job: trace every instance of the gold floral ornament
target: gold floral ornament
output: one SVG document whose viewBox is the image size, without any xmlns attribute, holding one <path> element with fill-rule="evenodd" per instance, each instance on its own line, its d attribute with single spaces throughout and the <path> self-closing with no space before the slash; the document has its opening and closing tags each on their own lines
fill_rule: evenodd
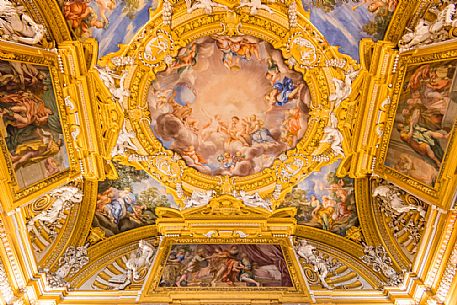
<svg viewBox="0 0 457 305">
<path fill-rule="evenodd" d="M 129 123 L 124 133 L 132 134 L 132 143 L 117 160 L 143 169 L 167 186 L 182 209 L 196 193 L 214 189 L 213 197 L 243 193 L 252 200 L 265 201 L 271 209 L 275 209 L 291 187 L 308 174 L 346 155 L 343 142 L 348 141 L 339 130 L 339 126 L 351 126 L 353 122 L 339 122 L 340 104 L 350 96 L 351 83 L 357 75 L 355 61 L 328 45 L 324 38 L 310 22 L 300 3 L 289 1 L 267 4 L 256 1 L 233 2 L 196 0 L 192 1 L 161 2 L 148 22 L 128 45 L 122 45 L 120 50 L 101 59 L 98 63 L 123 79 L 124 90 L 129 92 L 124 101 L 124 112 Z M 214 152 L 205 155 L 197 145 L 216 134 L 225 134 L 216 148 L 204 148 Z M 230 117 L 217 113 L 212 106 L 218 103 L 235 108 Z M 265 114 L 279 117 L 280 126 L 269 127 L 266 119 L 258 119 Z M 240 98 L 241 93 L 223 99 L 223 94 L 237 91 L 250 95 L 248 99 Z M 197 107 L 196 88 L 206 92 L 200 95 L 206 100 Z M 243 69 L 249 65 L 250 73 L 258 66 L 260 72 L 246 75 Z M 217 78 L 222 79 L 225 86 L 218 87 L 212 83 Z M 129 65 L 115 65 L 119 59 L 128 59 Z M 247 84 L 258 86 L 255 90 L 242 90 Z M 198 86 L 198 78 L 205 74 L 205 83 Z M 262 97 L 253 97 L 256 92 L 262 92 Z M 249 109 L 248 105 L 256 105 L 257 109 Z M 181 143 L 175 140 L 181 136 Z M 230 75 L 223 79 L 220 75 Z"/>
</svg>

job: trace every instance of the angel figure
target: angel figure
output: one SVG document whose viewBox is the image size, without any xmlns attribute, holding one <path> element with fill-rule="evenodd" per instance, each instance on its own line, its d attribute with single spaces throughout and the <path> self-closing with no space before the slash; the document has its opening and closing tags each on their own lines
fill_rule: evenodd
<svg viewBox="0 0 457 305">
<path fill-rule="evenodd" d="M 117 141 L 115 146 L 112 151 L 112 157 L 119 155 L 123 155 L 127 149 L 134 150 L 132 151 L 136 151 L 139 149 L 132 141 L 135 137 L 135 133 L 131 131 L 127 131 L 125 123 L 124 121 L 123 127 L 120 133 Z"/>
<path fill-rule="evenodd" d="M 348 98 L 352 91 L 352 82 L 357 76 L 359 72 L 358 70 L 354 71 L 349 71 L 349 72 L 345 74 L 345 79 L 343 83 L 343 81 L 336 78 L 332 79 L 335 87 L 335 92 L 330 95 L 329 99 L 330 101 L 335 103 L 335 107 L 333 108 L 338 108 L 341 102 L 347 98 Z"/>
<path fill-rule="evenodd" d="M 271 14 L 273 13 L 273 12 L 270 7 L 261 3 L 261 0 L 242 0 L 239 6 L 238 5 L 239 8 L 246 7 L 250 7 L 250 13 L 251 15 L 255 15 L 257 14 L 257 10 L 261 10 L 261 9 L 265 10 Z"/>
<path fill-rule="evenodd" d="M 106 86 L 113 96 L 122 105 L 124 97 L 130 96 L 129 90 L 124 88 L 126 79 L 128 74 L 128 70 L 123 71 L 122 75 L 119 76 L 115 74 L 110 70 L 106 68 L 100 68 L 96 67 L 100 77 L 104 84 Z M 116 86 L 115 79 L 119 79 L 119 86 Z"/>
<path fill-rule="evenodd" d="M 189 208 L 203 206 L 209 203 L 209 202 L 213 196 L 213 190 L 209 190 L 205 192 L 197 191 L 193 191 L 190 199 L 187 199 L 185 203 L 185 209 Z"/>
<path fill-rule="evenodd" d="M 343 137 L 341 133 L 337 128 L 338 121 L 334 113 L 331 113 L 330 117 L 330 121 L 329 125 L 324 128 L 324 136 L 321 142 L 326 143 L 330 143 L 331 147 L 331 149 L 336 157 L 338 155 L 344 156 L 344 152 L 342 146 Z"/>
<path fill-rule="evenodd" d="M 191 13 L 195 10 L 199 9 L 203 9 L 207 14 L 212 14 L 213 12 L 213 8 L 216 7 L 220 7 L 228 11 L 228 7 L 224 5 L 214 2 L 210 0 L 194 0 L 193 4 L 191 0 L 185 0 L 187 9 L 187 13 Z"/>
<path fill-rule="evenodd" d="M 265 210 L 271 211 L 271 204 L 268 200 L 264 200 L 258 193 L 256 193 L 252 195 L 247 194 L 245 191 L 240 191 L 239 194 L 234 193 L 234 197 L 241 199 L 245 205 L 253 207 L 267 209 Z"/>
</svg>

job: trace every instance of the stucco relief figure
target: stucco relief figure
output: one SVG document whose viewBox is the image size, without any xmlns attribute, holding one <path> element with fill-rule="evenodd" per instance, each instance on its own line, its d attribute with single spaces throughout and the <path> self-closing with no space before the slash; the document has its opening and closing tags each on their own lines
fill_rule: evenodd
<svg viewBox="0 0 457 305">
<path fill-rule="evenodd" d="M 421 206 L 417 206 L 410 204 L 406 204 L 402 197 L 402 193 L 405 193 L 400 189 L 392 185 L 387 184 L 385 185 L 380 185 L 375 188 L 373 192 L 373 197 L 378 198 L 386 208 L 392 209 L 395 213 L 400 214 L 406 213 L 410 211 L 415 210 L 420 213 L 421 217 L 425 217 L 426 212 Z"/>
<path fill-rule="evenodd" d="M 344 156 L 344 151 L 342 147 L 342 143 L 344 139 L 341 133 L 338 128 L 338 121 L 335 114 L 332 112 L 330 115 L 329 123 L 328 124 L 324 129 L 324 136 L 321 141 L 321 143 L 328 143 L 330 144 L 330 148 L 333 153 L 336 156 L 340 156 L 338 155 Z"/>
<path fill-rule="evenodd" d="M 8 0 L 0 0 L 0 35 L 2 39 L 31 45 L 36 45 L 42 42 L 46 31 L 44 26 L 35 22 L 25 11 L 23 7 L 16 6 Z"/>
<path fill-rule="evenodd" d="M 123 102 L 126 97 L 129 97 L 130 93 L 125 84 L 126 79 L 128 72 L 126 69 L 120 76 L 114 73 L 106 68 L 96 68 L 99 73 L 101 79 L 113 96 L 123 107 Z M 119 81 L 119 85 L 115 84 L 117 79 Z"/>
<path fill-rule="evenodd" d="M 309 264 L 313 266 L 313 271 L 316 272 L 323 287 L 327 289 L 334 289 L 326 282 L 326 278 L 329 272 L 326 264 L 324 260 L 318 256 L 315 252 L 316 251 L 315 247 L 311 245 L 304 239 L 299 239 L 299 245 L 295 249 L 298 256 L 304 259 L 305 263 Z"/>
<path fill-rule="evenodd" d="M 118 275 L 112 276 L 108 281 L 113 289 L 120 290 L 124 289 L 131 284 L 142 280 L 147 272 L 147 268 L 151 265 L 155 252 L 155 248 L 147 242 L 143 240 L 139 240 L 138 249 L 131 253 L 126 263 L 126 270 L 122 273 Z"/>
<path fill-rule="evenodd" d="M 187 164 L 206 174 L 246 176 L 258 172 L 272 164 L 276 156 L 296 145 L 306 131 L 310 100 L 309 90 L 301 75 L 289 69 L 284 63 L 280 52 L 267 43 L 251 36 L 212 36 L 198 39 L 183 47 L 165 72 L 159 72 L 149 91 L 148 99 L 151 116 L 151 129 L 164 146 L 180 154 Z M 255 82 L 256 90 L 251 89 Z"/>
<path fill-rule="evenodd" d="M 352 91 L 352 83 L 358 75 L 359 71 L 355 71 L 350 71 L 345 74 L 345 77 L 344 81 L 340 80 L 341 79 L 334 78 L 333 81 L 335 88 L 335 92 L 330 95 L 329 100 L 335 103 L 334 109 L 335 107 L 335 109 L 339 107 L 342 101 L 349 97 Z"/>
<path fill-rule="evenodd" d="M 262 4 L 261 0 L 242 0 L 240 3 L 240 8 L 245 7 L 249 7 L 250 9 L 250 14 L 252 15 L 256 15 L 258 10 L 264 10 L 268 12 L 269 13 L 273 13 L 273 10 L 272 12 L 271 8 L 264 4 Z"/>
<path fill-rule="evenodd" d="M 49 196 L 55 200 L 49 208 L 43 211 L 30 219 L 27 223 L 27 228 L 29 231 L 33 230 L 34 223 L 38 221 L 43 223 L 50 230 L 51 234 L 54 232 L 52 227 L 62 216 L 63 211 L 68 208 L 72 205 L 76 203 L 81 203 L 83 195 L 80 189 L 76 187 L 68 186 L 63 186 L 65 187 L 58 188 L 50 192 Z"/>
<path fill-rule="evenodd" d="M 135 133 L 133 131 L 129 131 L 127 130 L 125 120 L 122 129 L 119 134 L 116 144 L 111 153 L 112 157 L 117 156 L 123 156 L 126 152 L 130 151 L 136 151 L 140 149 L 133 143 L 132 139 L 136 139 Z"/>
<path fill-rule="evenodd" d="M 185 200 L 185 209 L 207 205 L 212 198 L 214 194 L 214 190 L 209 190 L 207 191 L 193 191 L 191 197 Z"/>
<path fill-rule="evenodd" d="M 191 13 L 195 10 L 199 9 L 203 9 L 207 14 L 212 14 L 215 7 L 219 7 L 228 10 L 228 7 L 210 0 L 186 0 L 185 3 L 186 1 L 187 13 Z"/>
<path fill-rule="evenodd" d="M 436 42 L 440 42 L 452 38 L 450 35 L 450 29 L 457 28 L 456 4 L 452 3 L 448 3 L 445 7 L 440 9 L 435 5 L 429 9 L 429 13 L 436 15 L 436 19 L 432 22 L 420 19 L 413 31 L 409 30 L 409 32 L 404 35 L 399 42 L 400 51 L 406 51 L 410 49 L 417 48 Z"/>
<path fill-rule="evenodd" d="M 238 195 L 235 191 L 234 193 L 234 197 L 241 199 L 245 205 L 253 207 L 267 209 L 265 210 L 271 211 L 271 203 L 267 200 L 263 199 L 258 193 L 252 194 L 248 194 L 244 191 L 240 191 Z"/>
</svg>

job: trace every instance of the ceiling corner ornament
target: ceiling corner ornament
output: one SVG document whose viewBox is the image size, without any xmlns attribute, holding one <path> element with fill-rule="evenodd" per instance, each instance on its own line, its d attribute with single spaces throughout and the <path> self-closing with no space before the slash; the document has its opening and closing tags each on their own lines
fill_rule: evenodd
<svg viewBox="0 0 457 305">
<path fill-rule="evenodd" d="M 385 283 L 386 286 L 400 286 L 403 282 L 403 273 L 399 273 L 392 267 L 393 265 L 392 260 L 383 246 L 370 246 L 366 245 L 364 248 L 364 253 L 366 254 L 361 257 L 362 261 L 369 266 L 376 272 L 383 275 L 387 280 Z"/>
<path fill-rule="evenodd" d="M 20 43 L 34 46 L 42 43 L 46 32 L 46 30 L 44 26 L 35 22 L 24 10 L 24 7 L 17 6 L 9 0 L 0 0 L 0 19 L 1 39 L 7 41 Z"/>
<path fill-rule="evenodd" d="M 407 202 L 403 199 L 406 195 L 406 192 L 395 186 L 385 181 L 379 185 L 374 189 L 373 193 L 373 197 L 378 199 L 378 201 L 382 206 L 385 211 L 390 214 L 398 216 L 401 214 L 406 213 L 412 211 L 416 211 L 420 214 L 421 218 L 425 218 L 426 210 L 421 206 L 416 204 L 416 205 L 411 202 Z"/>
<path fill-rule="evenodd" d="M 354 290 L 359 289 L 374 289 L 359 273 L 354 271 L 352 267 L 330 254 L 320 250 L 316 246 L 312 245 L 304 238 L 296 238 L 296 244 L 294 248 L 306 279 L 312 289 L 318 289 L 322 288 L 331 290 L 336 289 L 350 289 Z"/>
<path fill-rule="evenodd" d="M 438 2 L 431 5 L 431 6 L 426 13 L 431 16 L 421 18 L 415 26 L 414 29 L 405 29 L 410 32 L 403 35 L 399 42 L 399 46 L 400 52 L 405 52 L 414 49 L 428 47 L 433 44 L 456 38 L 457 36 L 457 24 L 456 3 L 449 3 L 443 6 L 442 2 Z"/>
<path fill-rule="evenodd" d="M 386 181 L 382 180 L 375 188 L 373 192 L 373 196 L 385 218 L 386 223 L 389 231 L 391 231 L 396 241 L 411 258 L 417 251 L 425 227 L 426 219 L 426 211 L 425 204 L 418 199 Z"/>
<path fill-rule="evenodd" d="M 143 283 L 155 256 L 156 248 L 148 242 L 144 240 L 139 240 L 137 249 L 128 254 L 125 255 L 100 271 L 94 281 L 91 285 L 92 289 L 101 290 L 99 289 L 108 290 L 124 290 L 133 285 L 139 286 Z"/>
<path fill-rule="evenodd" d="M 46 274 L 48 283 L 49 286 L 53 288 L 60 288 L 69 287 L 70 283 L 66 281 L 66 278 L 76 275 L 83 267 L 85 265 L 89 262 L 89 258 L 87 253 L 87 249 L 89 245 L 77 247 L 73 246 L 68 247 L 65 251 L 63 255 L 59 260 L 58 268 L 56 272 L 49 272 Z"/>
<path fill-rule="evenodd" d="M 114 160 L 143 169 L 166 186 L 176 199 L 176 203 L 181 209 L 196 206 L 197 202 L 191 197 L 214 189 L 213 197 L 244 191 L 245 202 L 274 210 L 292 186 L 308 173 L 344 157 L 349 134 L 339 131 L 346 122 L 342 102 L 351 95 L 351 85 L 357 76 L 358 68 L 355 61 L 329 47 L 324 38 L 313 26 L 301 6 L 292 1 L 266 3 L 256 0 L 231 3 L 204 0 L 190 1 L 161 2 L 158 9 L 152 12 L 150 20 L 129 44 L 99 60 L 98 74 L 116 102 L 120 103 L 125 115 L 124 124 L 112 154 Z M 226 85 L 222 91 L 217 87 L 234 79 L 257 79 L 262 89 L 257 92 L 249 92 L 235 85 Z M 241 109 L 236 113 L 218 113 L 217 105 L 222 104 Z M 204 88 L 199 84 L 203 82 L 217 82 Z M 270 124 L 273 117 L 282 123 Z M 214 68 L 219 76 L 211 78 Z M 238 107 L 245 107 L 249 115 L 243 116 L 245 111 Z M 208 88 L 216 88 L 212 94 Z"/>
<path fill-rule="evenodd" d="M 44 226 L 47 233 L 48 234 L 54 237 L 57 233 L 55 229 L 58 221 L 64 217 L 64 211 L 70 209 L 73 204 L 81 203 L 83 196 L 82 192 L 78 187 L 70 186 L 62 186 L 64 187 L 57 188 L 53 190 L 46 195 L 40 198 L 33 203 L 31 207 L 32 211 L 38 213 L 28 220 L 27 225 L 28 232 L 38 233 L 35 229 L 35 224 L 38 222 Z"/>
</svg>

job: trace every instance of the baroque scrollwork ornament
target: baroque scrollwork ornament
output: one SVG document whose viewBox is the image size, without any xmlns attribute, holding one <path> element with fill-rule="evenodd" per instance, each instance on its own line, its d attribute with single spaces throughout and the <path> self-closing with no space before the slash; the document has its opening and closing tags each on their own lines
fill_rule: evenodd
<svg viewBox="0 0 457 305">
<path fill-rule="evenodd" d="M 398 273 L 392 266 L 393 265 L 392 260 L 383 246 L 371 246 L 365 245 L 364 250 L 365 255 L 362 256 L 361 259 L 364 263 L 371 267 L 374 271 L 380 273 L 388 279 L 385 283 L 386 286 L 399 286 L 403 281 L 403 274 Z"/>
<path fill-rule="evenodd" d="M 117 158 L 119 154 L 132 153 L 125 161 L 144 170 L 174 191 L 177 185 L 184 186 L 186 195 L 180 196 L 173 192 L 181 209 L 197 206 L 191 199 L 193 191 L 215 190 L 219 194 L 232 194 L 233 190 L 244 191 L 246 202 L 268 210 L 275 208 L 293 183 L 297 182 L 300 176 L 344 156 L 343 145 L 345 139 L 339 125 L 340 113 L 332 111 L 350 94 L 350 84 L 356 76 L 356 63 L 348 57 L 328 48 L 324 38 L 317 30 L 305 31 L 311 24 L 301 6 L 295 3 L 250 1 L 229 4 L 216 1 L 195 1 L 190 0 L 177 3 L 164 1 L 161 9 L 151 13 L 150 20 L 128 45 L 122 45 L 118 52 L 108 55 L 100 65 L 99 72 L 101 77 L 117 101 L 122 100 L 127 123 L 111 157 Z M 184 104 L 176 105 L 178 99 L 196 97 L 197 91 L 191 88 L 201 60 L 205 61 L 211 52 L 222 52 L 224 67 L 232 72 L 242 69 L 241 54 L 249 61 L 261 60 L 262 53 L 279 53 L 273 58 L 263 58 L 268 64 L 267 80 L 275 89 L 264 97 L 272 105 L 269 109 L 293 100 L 298 93 L 303 95 L 303 111 L 310 114 L 308 132 L 301 138 L 292 131 L 283 130 L 274 137 L 267 128 L 258 127 L 243 138 L 232 132 L 233 139 L 224 140 L 223 152 L 219 154 L 219 148 L 210 156 L 203 157 L 199 151 L 210 134 L 203 135 L 203 128 L 214 129 L 219 133 L 225 128 L 227 133 L 235 123 L 206 115 L 210 121 L 208 128 L 204 122 L 196 122 L 192 114 L 198 111 Z M 231 144 L 236 141 L 249 148 L 255 144 L 262 147 L 286 141 L 293 143 L 287 154 L 278 150 L 277 158 L 271 157 L 260 164 L 245 159 L 252 158 L 249 154 L 231 152 Z M 165 75 L 173 76 L 176 70 L 182 81 L 183 91 L 175 91 L 160 83 Z M 292 68 L 304 76 L 299 78 L 310 88 L 304 89 L 304 85 L 282 76 L 281 72 Z M 225 177 L 227 171 L 236 171 L 237 162 L 247 168 L 243 177 Z M 175 143 L 178 136 L 193 143 L 184 146 L 174 145 L 172 150 L 162 137 L 168 137 L 170 143 Z M 124 62 L 136 64 L 127 77 L 122 73 Z M 291 127 L 297 113 L 290 110 L 286 115 Z M 339 66 L 323 66 L 322 62 L 345 62 Z M 171 122 L 165 126 L 176 126 L 177 130 L 165 129 L 164 122 Z M 257 119 L 254 115 L 249 124 L 254 126 Z M 212 164 L 201 161 L 210 157 Z M 116 72 L 110 69 L 115 62 Z M 249 175 L 259 176 L 252 180 Z M 227 51 L 227 47 L 238 51 Z"/>
<path fill-rule="evenodd" d="M 27 223 L 27 227 L 29 232 L 33 232 L 35 223 L 39 222 L 44 225 L 47 229 L 48 233 L 52 236 L 56 235 L 55 227 L 58 220 L 62 218 L 64 211 L 70 209 L 73 204 L 81 203 L 83 196 L 82 191 L 78 187 L 72 186 L 64 186 L 51 191 L 48 196 L 49 196 L 50 200 L 54 200 L 52 204 L 47 209 L 43 210 L 38 214 L 32 217 Z"/>
<path fill-rule="evenodd" d="M 404 52 L 409 50 L 428 46 L 431 44 L 445 41 L 457 37 L 457 24 L 456 3 L 447 3 L 447 5 L 438 2 L 430 7 L 427 13 L 430 15 L 434 16 L 434 20 L 430 21 L 425 19 L 420 19 L 418 23 L 415 26 L 414 30 L 407 29 L 409 32 L 403 35 L 399 42 L 400 52 Z"/>
<path fill-rule="evenodd" d="M 65 280 L 69 276 L 73 276 L 80 270 L 89 262 L 89 258 L 87 254 L 87 250 L 89 243 L 84 246 L 77 247 L 71 246 L 67 248 L 63 256 L 59 260 L 59 267 L 56 272 L 47 273 L 48 285 L 54 288 L 58 288 L 69 287 L 69 283 Z"/>
<path fill-rule="evenodd" d="M 143 281 L 152 263 L 156 251 L 154 247 L 145 240 L 140 240 L 138 244 L 138 248 L 123 259 L 125 263 L 125 268 L 122 268 L 121 273 L 116 274 L 112 274 L 112 272 L 107 272 L 112 275 L 107 281 L 102 279 L 104 278 L 100 273 L 92 286 L 96 290 L 98 286 L 97 282 L 103 282 L 103 284 L 107 289 L 118 290 L 123 290 L 133 283 L 137 284 Z"/>
</svg>

